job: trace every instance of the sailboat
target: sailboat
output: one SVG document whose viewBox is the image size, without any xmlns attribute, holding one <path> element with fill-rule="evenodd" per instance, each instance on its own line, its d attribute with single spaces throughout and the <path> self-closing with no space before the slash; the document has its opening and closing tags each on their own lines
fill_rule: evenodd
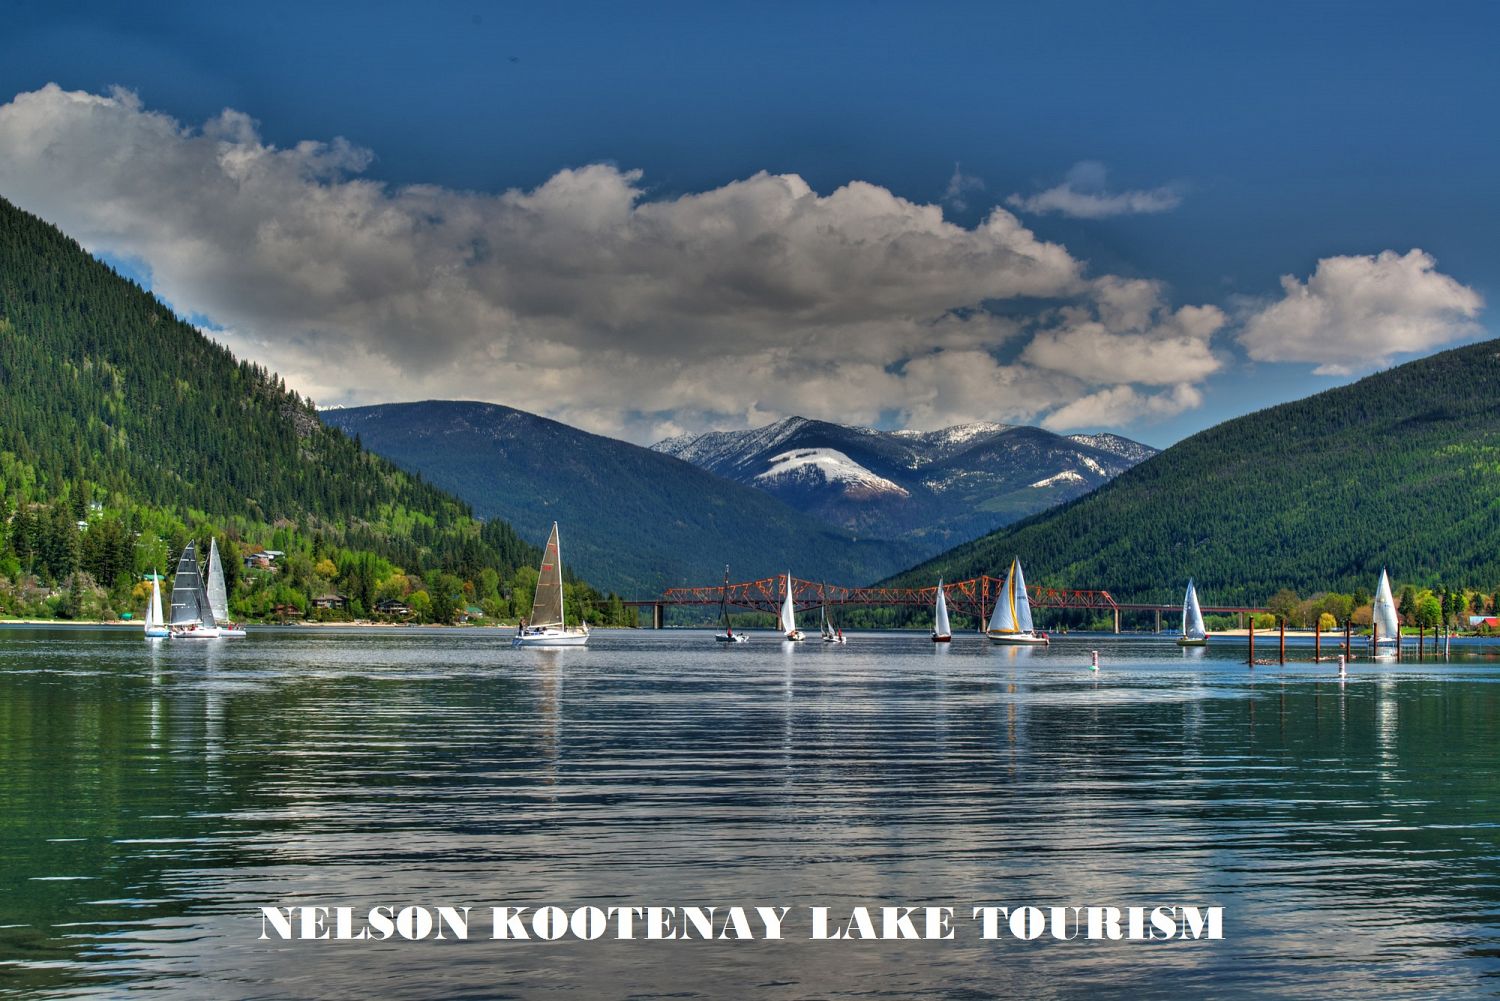
<svg viewBox="0 0 1500 1001">
<path fill-rule="evenodd" d="M 151 576 L 151 595 L 144 627 L 144 634 L 146 638 L 164 638 L 170 635 L 164 620 L 159 584 L 160 576 L 153 572 Z"/>
<path fill-rule="evenodd" d="M 826 594 L 826 585 L 819 589 L 822 597 L 821 610 L 821 637 L 823 642 L 841 644 L 845 642 L 841 629 L 835 629 L 830 620 L 828 613 L 828 606 Z"/>
<path fill-rule="evenodd" d="M 1176 641 L 1179 646 L 1207 646 L 1207 634 L 1193 581 L 1189 579 L 1183 605 L 1182 634 Z"/>
<path fill-rule="evenodd" d="M 1372 617 L 1375 644 L 1374 649 L 1375 656 L 1393 656 L 1397 653 L 1399 644 L 1399 627 L 1396 610 L 1386 570 L 1382 568 L 1373 604 Z"/>
<path fill-rule="evenodd" d="M 219 638 L 220 634 L 217 623 L 204 591 L 201 572 L 197 563 L 195 542 L 189 542 L 181 554 L 174 577 L 169 626 L 169 635 L 174 639 L 206 639 Z"/>
<path fill-rule="evenodd" d="M 951 632 L 943 583 L 941 578 L 937 587 L 934 617 L 934 625 L 931 638 L 934 643 L 942 643 L 951 642 Z"/>
<path fill-rule="evenodd" d="M 1029 601 L 1019 560 L 1015 557 L 987 628 L 987 635 L 995 643 L 1029 645 L 1047 645 L 1050 641 L 1046 634 L 1034 630 Z"/>
<path fill-rule="evenodd" d="M 796 627 L 794 609 L 791 572 L 786 573 L 784 596 L 780 612 L 779 625 L 786 641 L 802 641 L 804 637 L 803 633 Z"/>
<path fill-rule="evenodd" d="M 737 634 L 733 633 L 727 611 L 727 599 L 729 587 L 729 568 L 726 564 L 725 570 L 724 581 L 721 597 L 721 619 L 724 630 L 722 634 L 715 634 L 715 640 L 719 642 L 732 643 L 743 643 L 748 641 L 748 637 L 745 633 Z"/>
<path fill-rule="evenodd" d="M 230 621 L 225 577 L 217 546 L 216 538 L 211 538 L 211 544 L 208 565 L 206 590 L 209 606 L 218 625 L 220 635 L 226 637 L 242 637 L 246 635 L 245 630 L 234 623 Z"/>
<path fill-rule="evenodd" d="M 559 543 L 558 524 L 554 522 L 541 560 L 531 615 L 518 629 L 512 646 L 581 646 L 587 643 L 589 632 L 586 622 L 570 629 L 566 624 L 564 616 L 564 601 Z"/>
</svg>

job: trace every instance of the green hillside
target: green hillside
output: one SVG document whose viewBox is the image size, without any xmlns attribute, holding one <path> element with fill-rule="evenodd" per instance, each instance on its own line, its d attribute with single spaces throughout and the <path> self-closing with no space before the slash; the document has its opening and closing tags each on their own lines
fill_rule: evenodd
<svg viewBox="0 0 1500 1001">
<path fill-rule="evenodd" d="M 954 580 L 983 572 L 1001 575 L 1015 553 L 1022 559 L 1029 583 L 1110 590 L 1117 600 L 1179 602 L 1187 577 L 1195 577 L 1204 603 L 1263 603 L 1279 590 L 1371 590 L 1382 565 L 1400 582 L 1493 589 L 1500 580 L 1500 341 L 1488 341 L 1427 357 L 1314 396 L 1231 420 L 1180 442 L 1083 498 L 951 550 L 894 578 L 898 581 L 927 583 L 941 575 Z"/>
<path fill-rule="evenodd" d="M 509 583 L 537 554 L 503 522 L 480 523 L 466 505 L 321 425 L 312 406 L 261 367 L 238 361 L 135 284 L 122 278 L 56 229 L 0 199 L 0 487 L 0 613 L 36 615 L 138 610 L 140 574 L 167 568 L 188 539 L 218 535 L 231 556 L 266 546 L 288 553 L 281 573 L 242 576 L 233 600 L 246 617 L 270 613 L 274 607 L 304 609 L 313 594 L 338 590 L 366 609 L 379 597 L 436 596 L 436 615 L 487 599 L 501 615 Z"/>
</svg>

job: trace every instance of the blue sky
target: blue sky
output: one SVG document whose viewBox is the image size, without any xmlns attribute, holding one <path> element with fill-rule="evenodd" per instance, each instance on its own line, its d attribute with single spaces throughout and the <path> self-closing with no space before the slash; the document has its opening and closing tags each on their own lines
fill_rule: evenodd
<svg viewBox="0 0 1500 1001">
<path fill-rule="evenodd" d="M 194 133 L 229 108 L 255 123 L 232 141 L 281 150 L 342 137 L 354 150 L 297 167 L 313 192 L 354 179 L 439 189 L 446 199 L 429 211 L 450 221 L 467 196 L 537 191 L 565 170 L 603 164 L 628 177 L 629 200 L 666 203 L 722 190 L 761 173 L 799 176 L 817 197 L 859 181 L 978 233 L 997 206 L 1077 265 L 1079 277 L 1154 282 L 1158 323 L 1113 329 L 1092 289 L 995 283 L 981 270 L 936 301 L 923 292 L 958 260 L 1014 247 L 954 245 L 906 298 L 892 294 L 886 308 L 922 324 L 977 308 L 1026 319 L 1026 329 L 957 333 L 934 351 L 984 351 L 1001 360 L 988 389 L 973 365 L 917 371 L 910 337 L 835 299 L 870 299 L 868 268 L 846 288 L 797 289 L 827 302 L 810 325 L 782 292 L 733 314 L 675 288 L 683 264 L 660 252 L 629 283 L 661 282 L 669 316 L 619 292 L 591 319 L 499 291 L 511 278 L 475 279 L 470 306 L 421 330 L 439 295 L 425 287 L 377 315 L 357 316 L 347 301 L 258 312 L 254 300 L 279 301 L 273 266 L 263 267 L 256 296 L 225 291 L 230 279 L 184 263 L 189 242 L 242 243 L 254 228 L 200 235 L 189 218 L 168 220 L 151 239 L 77 207 L 79 185 L 48 184 L 34 164 L 0 161 L 0 194 L 57 222 L 99 253 L 128 263 L 184 311 L 215 322 L 235 349 L 277 366 L 324 402 L 375 402 L 380 396 L 483 396 L 642 440 L 672 429 L 738 425 L 827 404 L 820 416 L 919 423 L 984 416 L 1114 428 L 1159 446 L 1236 414 L 1328 387 L 1384 364 L 1489 335 L 1500 221 L 1492 180 L 1500 138 L 1490 100 L 1500 89 L 1493 5 L 1379 3 L 964 5 L 827 4 L 514 6 L 478 4 L 75 5 L 13 4 L 0 50 L 0 102 L 55 84 L 63 91 L 101 96 L 125 87 L 138 101 L 108 149 L 131 148 L 144 114 Z M 1089 336 L 1112 337 L 1102 355 L 1159 345 L 1212 353 L 1181 381 L 1068 370 L 1027 339 L 1061 327 L 1050 356 L 1074 353 Z M 676 343 L 710 341 L 728 330 L 707 363 L 684 362 L 677 401 L 644 382 Z M 1310 307 L 1265 316 L 1251 352 L 1242 332 L 1285 297 L 1283 274 L 1307 284 L 1324 259 L 1350 259 L 1348 270 L 1329 269 Z M 327 281 L 377 285 L 430 262 L 371 263 L 367 254 Z M 317 363 L 321 351 L 347 354 L 362 336 L 384 365 L 338 379 Z M 1366 308 L 1401 310 L 1381 351 L 1360 350 Z M 518 359 L 541 339 L 564 348 L 546 371 L 580 371 L 559 387 Z M 123 202 L 149 170 L 95 192 L 93 181 L 117 159 L 93 150 L 92 203 Z M 476 261 L 518 232 L 508 220 L 473 223 Z M 25 122 L 47 121 L 55 148 L 77 148 L 57 108 L 35 101 Z M 1410 291 L 1369 306 L 1347 300 L 1373 282 L 1411 282 Z M 1046 210 L 1037 195 L 1070 187 L 1093 217 Z M 1184 332 L 1168 320 L 1182 306 L 1212 306 L 1223 315 Z M 137 230 L 162 217 L 160 193 L 125 212 Z M 399 337 L 433 340 L 441 364 L 404 353 Z M 715 355 L 744 374 L 735 384 L 711 385 Z M 1338 346 L 1314 358 L 1287 345 L 1320 338 Z M 874 374 L 840 367 L 859 353 L 868 338 Z M 594 177 L 586 197 L 613 198 L 616 178 Z M 679 234 L 709 224 L 685 209 L 670 224 Z M 880 401 L 872 412 L 840 397 L 839 385 Z M 748 298 L 772 281 L 753 275 L 730 285 Z M 786 329 L 786 356 L 752 315 Z M 1105 213 L 1133 192 L 1151 211 Z M 720 245 L 716 281 L 744 249 Z M 552 271 L 570 271 L 576 257 L 554 247 Z M 619 385 L 595 385 L 586 370 L 611 369 Z M 160 171 L 175 193 L 193 181 Z M 848 206 L 827 206 L 831 219 L 849 223 Z M 589 282 L 554 298 L 586 299 Z M 979 413 L 988 392 L 1007 404 Z M 512 326 L 504 345 L 483 333 Z M 1055 313 L 1083 301 L 1086 316 Z M 1405 259 L 1419 247 L 1432 264 Z"/>
</svg>

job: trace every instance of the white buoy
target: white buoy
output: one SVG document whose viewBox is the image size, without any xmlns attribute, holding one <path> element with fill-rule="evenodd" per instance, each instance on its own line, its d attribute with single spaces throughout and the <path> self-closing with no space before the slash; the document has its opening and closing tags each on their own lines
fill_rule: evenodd
<svg viewBox="0 0 1500 1001">
<path fill-rule="evenodd" d="M 1091 671 L 1099 671 L 1099 657 L 1097 649 L 1096 650 L 1091 651 Z"/>
<path fill-rule="evenodd" d="M 1346 663 L 1346 657 L 1341 653 L 1338 658 L 1339 674 L 1343 678 L 1346 674 L 1347 670 Z"/>
</svg>

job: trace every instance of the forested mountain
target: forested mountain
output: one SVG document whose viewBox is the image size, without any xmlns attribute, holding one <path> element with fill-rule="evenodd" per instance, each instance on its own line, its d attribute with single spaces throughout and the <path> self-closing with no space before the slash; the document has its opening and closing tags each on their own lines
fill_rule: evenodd
<svg viewBox="0 0 1500 1001">
<path fill-rule="evenodd" d="M 1063 437 L 1040 428 L 976 422 L 928 432 L 884 431 L 793 417 L 762 428 L 681 436 L 659 442 L 651 447 L 767 493 L 834 526 L 869 537 L 909 540 L 924 553 L 936 552 L 1092 490 L 1157 450 L 1115 435 Z"/>
<path fill-rule="evenodd" d="M 1383 565 L 1397 581 L 1491 589 L 1500 581 L 1500 341 L 1488 341 L 1423 358 L 1327 392 L 1225 422 L 1166 449 L 1086 497 L 951 550 L 893 579 L 914 582 L 1003 573 L 1013 555 L 1020 555 L 1030 583 L 1108 590 L 1120 600 L 1179 602 L 1186 579 L 1194 577 L 1204 603 L 1263 603 L 1279 590 L 1371 590 Z"/>
<path fill-rule="evenodd" d="M 86 589 L 73 576 L 81 569 L 120 611 L 129 610 L 134 581 L 146 570 L 167 568 L 188 538 L 219 534 L 231 554 L 269 545 L 288 552 L 288 567 L 252 608 L 240 593 L 241 610 L 253 614 L 275 605 L 305 607 L 311 590 L 348 589 L 361 605 L 383 593 L 403 596 L 441 574 L 494 593 L 463 592 L 463 603 L 501 597 L 493 583 L 536 559 L 537 550 L 501 521 L 478 522 L 464 504 L 322 425 L 313 407 L 263 368 L 237 360 L 134 283 L 122 278 L 53 227 L 0 199 L 0 490 L 2 611 L 46 614 L 39 597 L 68 580 L 72 595 Z"/>
<path fill-rule="evenodd" d="M 668 585 L 717 583 L 727 562 L 736 579 L 752 579 L 790 570 L 799 575 L 853 583 L 876 579 L 922 555 L 905 542 L 863 540 L 793 509 L 761 491 L 721 478 L 676 458 L 500 405 L 447 400 L 323 411 L 323 420 L 359 438 L 363 445 L 462 497 L 482 516 L 504 517 L 528 538 L 543 538 L 553 520 L 561 522 L 564 561 L 586 578 L 610 589 L 651 594 Z"/>
</svg>

